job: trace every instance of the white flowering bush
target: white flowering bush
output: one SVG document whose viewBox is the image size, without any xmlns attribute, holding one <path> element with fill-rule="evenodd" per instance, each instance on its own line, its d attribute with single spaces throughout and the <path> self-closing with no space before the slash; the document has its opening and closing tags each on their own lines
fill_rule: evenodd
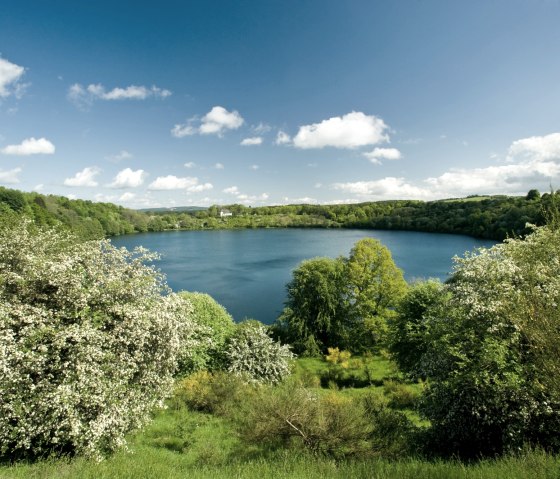
<svg viewBox="0 0 560 479">
<path fill-rule="evenodd" d="M 271 338 L 267 333 L 266 327 L 257 321 L 247 321 L 238 325 L 237 330 L 227 341 L 224 356 L 227 371 L 239 376 L 245 377 L 254 382 L 267 383 L 279 383 L 291 373 L 290 362 L 294 356 L 287 345 L 282 345 Z"/>
<path fill-rule="evenodd" d="M 24 220 L 18 224 L 9 221 L 0 226 L 0 456 L 11 458 L 38 457 L 53 454 L 81 454 L 98 457 L 125 444 L 124 433 L 145 423 L 154 407 L 158 406 L 171 389 L 179 348 L 189 340 L 190 304 L 168 290 L 162 274 L 145 263 L 155 258 L 143 248 L 130 251 L 115 248 L 106 240 L 80 243 L 69 234 L 52 229 L 40 230 Z"/>
<path fill-rule="evenodd" d="M 422 406 L 423 412 L 431 422 L 433 435 L 439 449 L 451 453 L 471 456 L 490 455 L 516 449 L 527 443 L 556 450 L 560 449 L 560 346 L 560 229 L 552 225 L 534 229 L 525 239 L 511 239 L 502 244 L 457 259 L 455 273 L 447 287 L 450 297 L 444 307 L 430 315 L 426 341 L 427 349 L 421 362 L 429 383 Z"/>
</svg>

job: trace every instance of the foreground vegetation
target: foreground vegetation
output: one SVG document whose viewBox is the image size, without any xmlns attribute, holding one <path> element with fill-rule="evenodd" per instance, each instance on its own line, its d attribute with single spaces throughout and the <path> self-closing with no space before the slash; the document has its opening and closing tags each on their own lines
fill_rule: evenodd
<svg viewBox="0 0 560 479">
<path fill-rule="evenodd" d="M 227 312 L 210 297 L 199 293 L 169 291 L 160 272 L 144 263 L 154 258 L 144 250 L 115 249 L 107 240 L 85 241 L 61 228 L 42 228 L 9 209 L 0 218 L 0 477 L 174 477 L 183 474 L 196 477 L 320 477 L 482 477 L 559 477 L 560 437 L 560 338 L 558 330 L 560 291 L 560 221 L 557 211 L 549 212 L 547 226 L 529 226 L 529 234 L 457 259 L 454 275 L 445 285 L 433 280 L 407 286 L 384 246 L 372 239 L 357 241 L 347 258 L 308 260 L 294 270 L 285 311 L 271 329 L 252 319 L 236 325 Z"/>
<path fill-rule="evenodd" d="M 242 408 L 233 395 L 223 392 L 204 406 L 199 401 L 201 394 L 191 395 L 180 385 L 166 409 L 157 411 L 151 424 L 142 430 L 128 436 L 128 450 L 116 452 L 101 462 L 81 457 L 51 458 L 30 463 L 22 462 L 0 466 L 0 478 L 124 478 L 249 478 L 363 478 L 396 479 L 451 478 L 557 478 L 560 471 L 560 458 L 539 450 L 523 450 L 513 455 L 467 463 L 454 460 L 423 459 L 417 455 L 395 456 L 380 453 L 390 442 L 378 443 L 375 449 L 344 457 L 334 457 L 328 454 L 318 454 L 302 447 L 299 442 L 286 443 L 281 447 L 248 434 L 247 428 L 255 418 L 243 417 L 248 408 Z M 292 386 L 300 387 L 304 383 L 307 389 L 348 404 L 349 398 L 367 394 L 376 394 L 379 399 L 389 401 L 393 390 L 393 383 L 406 384 L 397 378 L 395 369 L 387 359 L 376 357 L 368 359 L 374 384 L 358 388 L 337 389 L 320 387 L 320 379 L 329 372 L 329 361 L 314 359 L 298 360 Z M 364 374 L 363 367 L 354 369 L 352 375 Z M 231 382 L 226 392 L 233 391 Z M 415 425 L 423 426 L 415 417 Z M 237 383 L 236 388 L 247 387 Z M 283 396 L 273 393 L 277 399 Z M 243 402 L 248 399 L 245 392 Z M 330 434 L 337 435 L 337 429 Z"/>
<path fill-rule="evenodd" d="M 524 197 L 486 196 L 436 201 L 398 200 L 336 205 L 291 205 L 256 207 L 248 207 L 238 204 L 180 211 L 171 210 L 135 211 L 111 204 L 69 199 L 64 197 L 34 193 L 26 193 L 0 187 L 0 212 L 10 210 L 30 217 L 36 224 L 51 226 L 58 223 L 66 225 L 76 234 L 85 239 L 96 239 L 108 236 L 150 231 L 286 227 L 339 228 L 357 228 L 391 230 L 405 230 L 461 234 L 490 239 L 502 240 L 508 236 L 527 234 L 526 223 L 541 225 L 546 221 L 542 213 L 560 193 L 542 195 L 536 190 L 532 190 Z M 220 213 L 225 209 L 230 212 L 231 216 L 222 217 Z"/>
</svg>

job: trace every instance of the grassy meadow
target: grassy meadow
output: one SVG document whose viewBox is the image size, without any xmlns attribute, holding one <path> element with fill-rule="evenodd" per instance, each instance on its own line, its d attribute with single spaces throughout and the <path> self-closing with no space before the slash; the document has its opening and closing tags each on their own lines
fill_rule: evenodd
<svg viewBox="0 0 560 479">
<path fill-rule="evenodd" d="M 560 476 L 560 458 L 538 451 L 521 451 L 518 455 L 467 463 L 450 460 L 428 460 L 412 455 L 392 459 L 374 451 L 362 457 L 345 457 L 337 459 L 326 455 L 307 451 L 297 442 L 281 447 L 246 443 L 237 426 L 238 416 L 245 410 L 238 404 L 229 404 L 229 413 L 215 406 L 213 412 L 203 412 L 185 404 L 179 391 L 168 403 L 168 408 L 157 411 L 152 422 L 144 429 L 128 436 L 128 450 L 122 450 L 99 462 L 82 458 L 47 459 L 31 463 L 22 462 L 0 466 L 0 478 L 72 478 L 110 479 L 175 478 L 340 478 L 404 479 L 441 478 L 556 478 Z M 390 408 L 402 412 L 418 427 L 425 425 L 413 408 L 423 385 L 409 383 L 403 380 L 392 363 L 386 357 L 352 357 L 344 368 L 333 367 L 332 363 L 319 359 L 303 358 L 296 361 L 291 382 L 320 394 L 343 398 L 358 398 L 367 394 L 374 394 L 386 401 Z M 245 400 L 251 401 L 250 394 Z"/>
</svg>

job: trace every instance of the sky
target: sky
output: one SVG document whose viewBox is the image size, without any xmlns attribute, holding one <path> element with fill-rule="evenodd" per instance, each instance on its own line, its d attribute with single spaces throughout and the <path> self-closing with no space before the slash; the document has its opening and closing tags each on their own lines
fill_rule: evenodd
<svg viewBox="0 0 560 479">
<path fill-rule="evenodd" d="M 522 195 L 534 187 L 544 192 L 560 187 L 560 0 L 273 0 L 137 1 L 2 0 L 0 11 L 0 186 L 141 208 L 240 203 L 253 206 L 293 203 L 347 203 L 393 199 L 430 200 L 480 194 Z"/>
</svg>

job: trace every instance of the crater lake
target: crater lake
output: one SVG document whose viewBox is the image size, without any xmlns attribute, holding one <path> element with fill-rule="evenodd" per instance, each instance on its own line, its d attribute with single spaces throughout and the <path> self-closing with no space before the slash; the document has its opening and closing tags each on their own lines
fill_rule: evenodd
<svg viewBox="0 0 560 479">
<path fill-rule="evenodd" d="M 160 254 L 162 258 L 155 264 L 166 275 L 168 284 L 174 291 L 187 290 L 207 293 L 226 308 L 237 322 L 249 317 L 270 325 L 282 311 L 286 293 L 285 285 L 291 280 L 291 272 L 302 260 L 320 256 L 336 257 L 348 255 L 353 245 L 360 239 L 367 237 L 376 238 L 391 251 L 395 263 L 403 270 L 405 279 L 409 282 L 419 279 L 438 278 L 445 282 L 451 272 L 455 255 L 462 256 L 465 252 L 481 247 L 490 247 L 497 242 L 458 235 L 402 231 L 339 229 L 252 229 L 244 230 L 171 231 L 120 236 L 111 238 L 112 243 L 118 247 L 132 248 L 142 246 Z"/>
</svg>

